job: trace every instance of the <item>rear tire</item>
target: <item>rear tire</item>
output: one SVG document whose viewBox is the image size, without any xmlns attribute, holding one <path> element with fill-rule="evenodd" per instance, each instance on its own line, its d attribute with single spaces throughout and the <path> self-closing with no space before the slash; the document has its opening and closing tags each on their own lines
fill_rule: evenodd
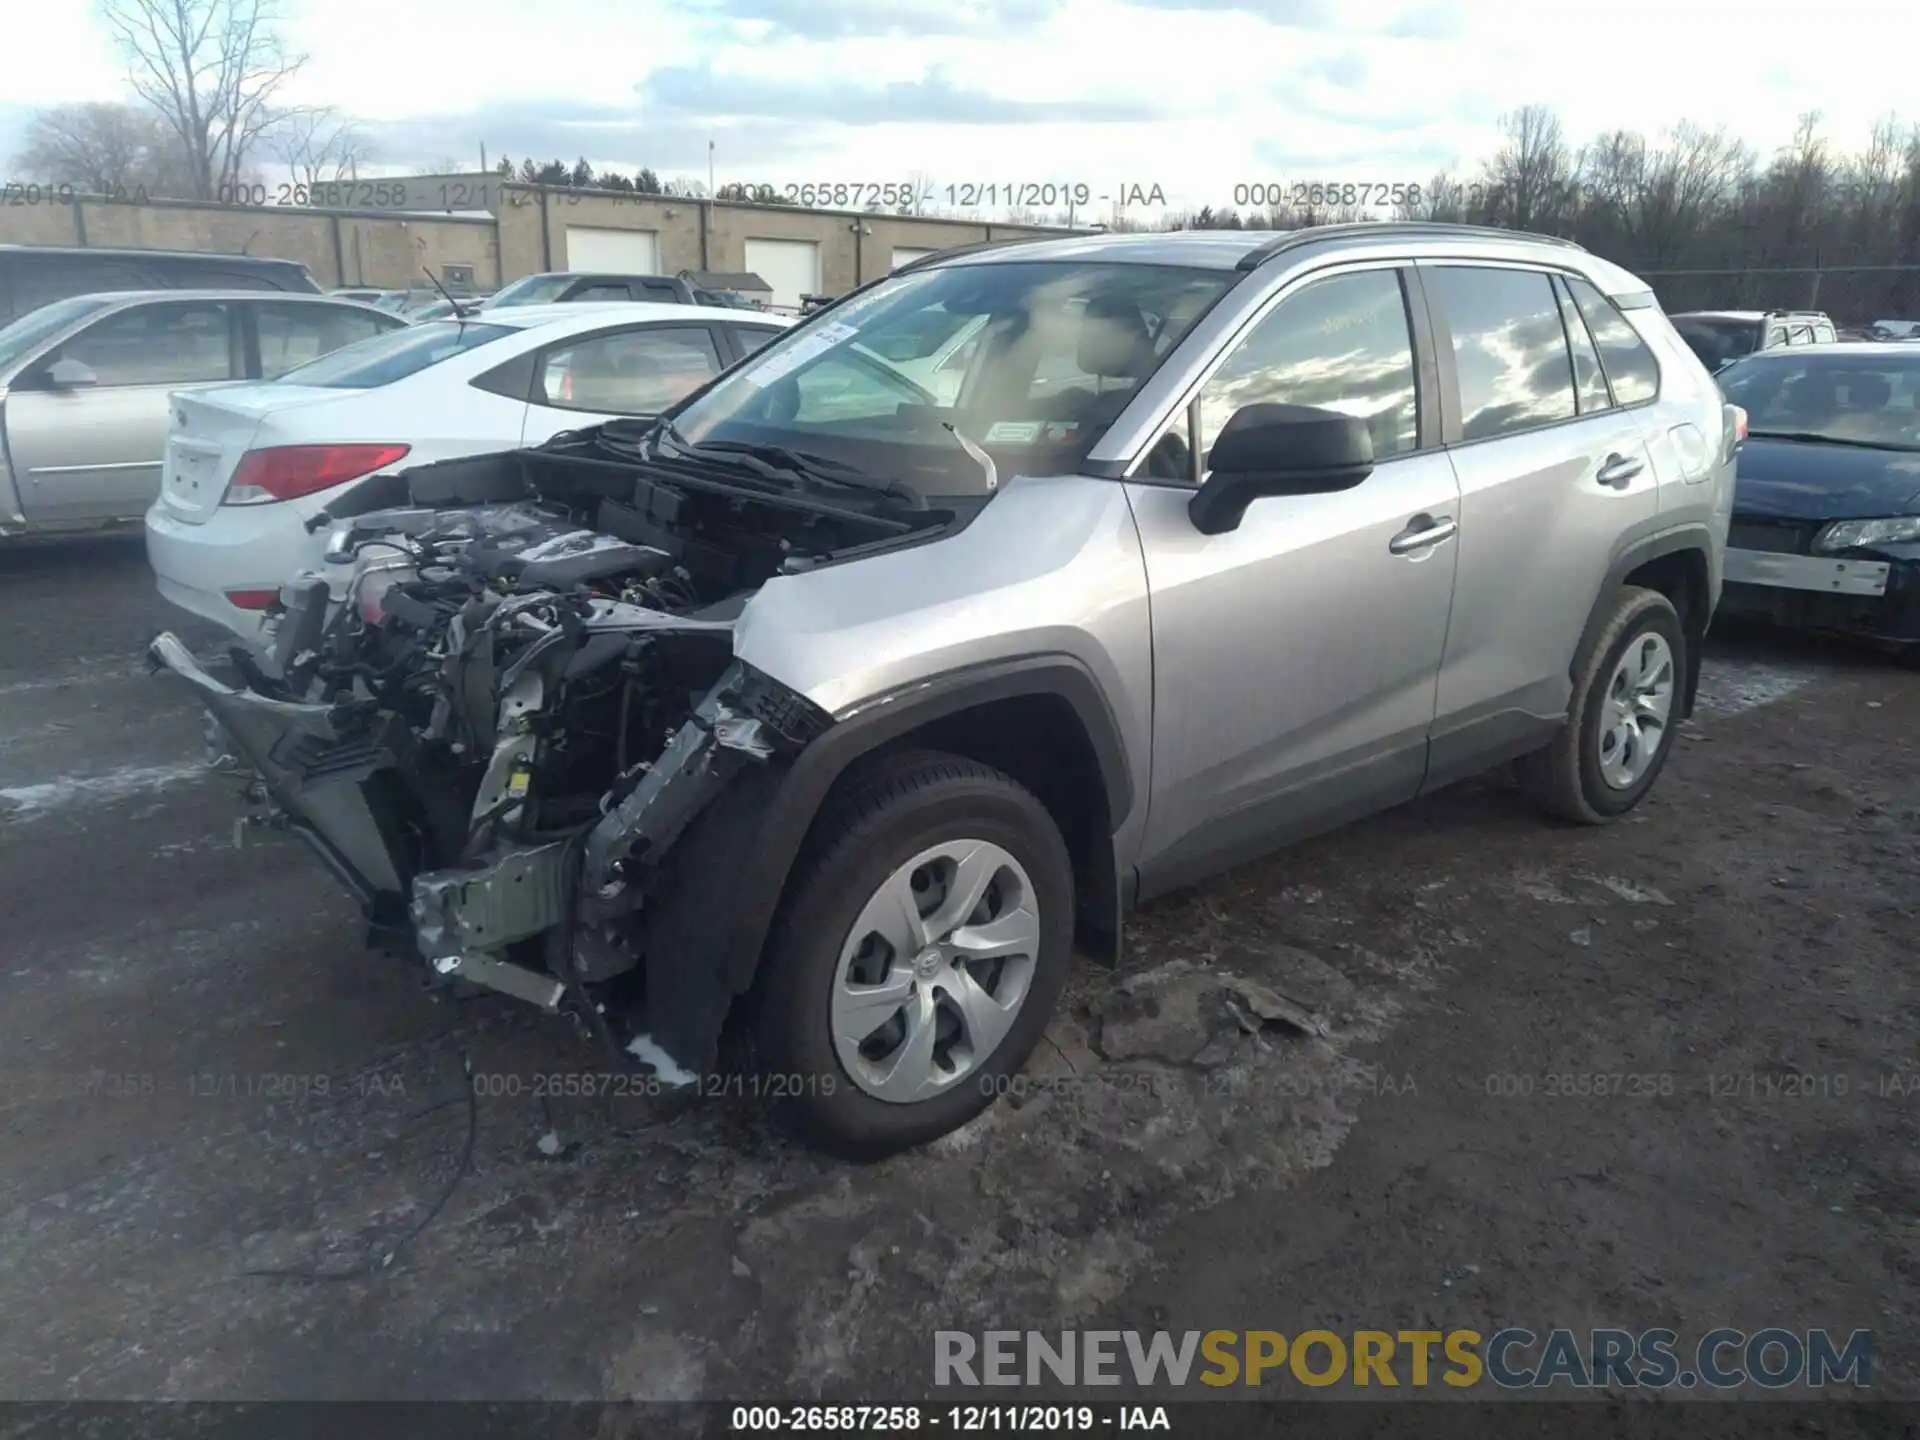
<svg viewBox="0 0 1920 1440">
<path fill-rule="evenodd" d="M 1687 672 L 1686 641 L 1678 613 L 1666 595 L 1636 586 L 1623 589 L 1588 661 L 1575 681 L 1567 722 L 1552 744 L 1520 758 L 1514 770 L 1524 792 L 1551 814 L 1580 824 L 1602 825 L 1633 809 L 1653 786 L 1671 751 Z"/>
<path fill-rule="evenodd" d="M 1000 771 L 948 753 L 921 751 L 886 757 L 844 783 L 822 814 L 788 889 L 756 981 L 751 1030 L 763 1084 L 779 1119 L 810 1142 L 845 1159 L 874 1160 L 934 1140 L 981 1114 L 1020 1069 L 1043 1033 L 1071 967 L 1075 885 L 1068 851 L 1049 813 L 1031 793 Z"/>
</svg>

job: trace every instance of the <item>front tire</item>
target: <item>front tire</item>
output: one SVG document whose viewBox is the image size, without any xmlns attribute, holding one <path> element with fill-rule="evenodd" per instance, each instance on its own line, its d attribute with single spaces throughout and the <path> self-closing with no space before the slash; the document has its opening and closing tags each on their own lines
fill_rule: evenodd
<svg viewBox="0 0 1920 1440">
<path fill-rule="evenodd" d="M 817 1146 L 849 1160 L 875 1160 L 938 1138 L 980 1114 L 1020 1069 L 1044 1031 L 1071 967 L 1074 903 L 1071 859 L 1051 815 L 1031 793 L 1003 773 L 956 755 L 921 750 L 885 758 L 846 781 L 824 811 L 791 881 L 756 983 L 752 1026 L 761 1071 L 780 1118 Z"/>
<path fill-rule="evenodd" d="M 1523 757 L 1515 768 L 1522 789 L 1551 814 L 1581 824 L 1602 825 L 1633 809 L 1649 791 L 1671 752 L 1687 670 L 1686 639 L 1677 611 L 1665 595 L 1645 588 L 1624 588 L 1586 666 L 1576 679 L 1567 722 L 1551 745 Z"/>
</svg>

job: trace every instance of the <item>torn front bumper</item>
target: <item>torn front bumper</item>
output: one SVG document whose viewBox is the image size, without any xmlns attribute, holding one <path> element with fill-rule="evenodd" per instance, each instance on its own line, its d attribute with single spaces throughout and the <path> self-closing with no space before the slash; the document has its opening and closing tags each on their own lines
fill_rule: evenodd
<svg viewBox="0 0 1920 1440">
<path fill-rule="evenodd" d="M 280 700 L 232 687 L 213 677 L 176 636 L 163 632 L 149 646 L 149 661 L 192 685 L 240 763 L 255 773 L 286 827 L 302 838 L 374 918 L 390 918 L 406 890 L 401 859 L 406 850 L 393 821 L 363 782 L 394 762 L 391 753 L 377 743 L 349 734 L 340 712 L 333 707 Z"/>
<path fill-rule="evenodd" d="M 729 930 L 723 892 L 782 765 L 831 724 L 830 717 L 769 678 L 736 661 L 712 687 L 661 752 L 606 798 L 600 819 L 565 837 L 519 844 L 477 818 L 460 863 L 422 869 L 419 838 L 400 820 L 394 797 L 405 793 L 402 738 L 383 728 L 400 722 L 378 711 L 286 701 L 218 681 L 170 634 L 150 646 L 150 660 L 193 686 L 240 765 L 254 772 L 278 812 L 277 822 L 306 840 L 379 928 L 409 934 L 421 958 L 441 977 L 463 978 L 553 1012 L 571 991 L 642 967 L 654 1044 L 690 1069 L 704 1068 L 732 991 L 723 952 Z M 494 758 L 520 756 L 519 743 L 533 740 L 509 702 Z M 489 785 L 506 785 L 490 768 L 475 815 L 497 810 Z"/>
</svg>

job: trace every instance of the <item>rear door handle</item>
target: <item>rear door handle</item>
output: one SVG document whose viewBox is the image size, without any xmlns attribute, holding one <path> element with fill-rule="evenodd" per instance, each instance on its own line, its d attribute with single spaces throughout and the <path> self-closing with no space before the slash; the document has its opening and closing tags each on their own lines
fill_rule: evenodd
<svg viewBox="0 0 1920 1440">
<path fill-rule="evenodd" d="M 1626 489 L 1634 478 L 1642 473 L 1645 464 L 1638 458 L 1615 453 L 1609 455 L 1594 478 L 1602 485 L 1621 490 Z"/>
<path fill-rule="evenodd" d="M 1457 533 L 1457 522 L 1447 517 L 1437 518 L 1423 515 L 1416 517 L 1409 527 L 1393 537 L 1389 543 L 1390 553 L 1397 555 L 1406 555 L 1420 552 L 1449 539 Z"/>
</svg>

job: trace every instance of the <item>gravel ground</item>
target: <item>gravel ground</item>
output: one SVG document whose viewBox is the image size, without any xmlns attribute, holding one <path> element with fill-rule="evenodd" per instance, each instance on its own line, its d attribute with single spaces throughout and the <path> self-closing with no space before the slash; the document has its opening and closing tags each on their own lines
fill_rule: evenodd
<svg viewBox="0 0 1920 1440">
<path fill-rule="evenodd" d="M 200 766 L 199 715 L 177 688 L 141 673 L 141 643 L 177 619 L 153 596 L 137 541 L 0 549 L 0 1314 L 0 1395 L 17 1399 L 913 1397 L 928 1391 L 935 1329 L 1552 1327 L 1872 1329 L 1879 1397 L 1920 1400 L 1920 1147 L 1915 941 L 1920 677 L 1877 658 L 1760 634 L 1715 640 L 1702 709 L 1647 804 L 1600 831 L 1546 825 L 1498 781 L 1476 782 L 1263 862 L 1137 916 L 1121 973 L 1083 967 L 1024 1093 L 927 1151 L 855 1169 L 794 1149 L 745 1098 L 713 1094 L 668 1109 L 638 1096 L 567 1093 L 605 1064 L 572 1028 L 495 1000 L 437 1001 L 402 968 L 364 953 L 352 908 L 294 840 L 235 832 L 232 784 Z M 1290 996 L 1326 1023 L 1319 1037 L 1259 1016 L 1243 981 Z"/>
</svg>

